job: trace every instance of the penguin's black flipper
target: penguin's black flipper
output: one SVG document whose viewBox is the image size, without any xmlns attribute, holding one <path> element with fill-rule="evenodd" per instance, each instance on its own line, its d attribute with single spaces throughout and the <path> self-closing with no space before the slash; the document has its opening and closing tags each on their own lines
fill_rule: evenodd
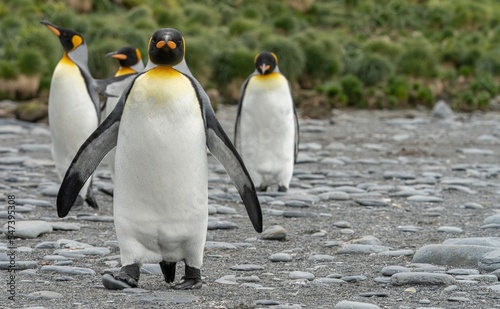
<svg viewBox="0 0 500 309">
<path fill-rule="evenodd" d="M 263 227 L 262 220 L 262 214 L 260 205 L 253 182 L 240 156 L 233 145 L 218 121 L 207 94 L 203 89 L 197 80 L 192 77 L 184 75 L 190 79 L 196 92 L 204 120 L 206 132 L 206 139 L 207 145 L 210 151 L 224 167 L 232 180 L 240 195 L 246 208 L 247 212 L 255 230 L 260 233 Z"/>
<path fill-rule="evenodd" d="M 84 184 L 93 173 L 106 154 L 116 146 L 117 142 L 119 126 L 125 102 L 129 92 L 131 84 L 129 85 L 121 97 L 113 111 L 82 145 L 76 155 L 66 173 L 58 193 L 57 200 L 57 211 L 59 217 L 64 217 L 68 214 Z"/>
<path fill-rule="evenodd" d="M 97 79 L 95 80 L 96 88 L 97 92 L 102 95 L 106 97 L 117 97 L 121 96 L 121 93 L 117 93 L 115 89 L 117 87 L 113 87 L 113 84 L 119 83 L 131 76 L 136 74 L 137 73 L 132 73 L 130 74 L 126 74 L 118 76 L 108 78 L 104 79 Z"/>
</svg>

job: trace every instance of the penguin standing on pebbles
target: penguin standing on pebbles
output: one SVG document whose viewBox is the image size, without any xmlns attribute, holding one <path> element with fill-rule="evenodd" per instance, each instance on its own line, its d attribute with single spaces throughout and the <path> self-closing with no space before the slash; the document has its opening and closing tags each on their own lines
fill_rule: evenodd
<svg viewBox="0 0 500 309">
<path fill-rule="evenodd" d="M 286 78 L 280 72 L 278 66 L 278 60 L 275 54 L 270 52 L 262 52 L 255 57 L 255 71 L 247 78 L 242 86 L 241 97 L 239 102 L 235 130 L 235 144 L 247 168 L 256 187 L 261 191 L 266 191 L 269 186 L 278 185 L 278 191 L 286 192 L 289 187 L 298 150 L 299 134 L 297 114 L 293 103 L 290 85 Z"/>
<path fill-rule="evenodd" d="M 111 57 L 119 61 L 120 66 L 115 75 L 116 77 L 120 76 L 127 75 L 128 77 L 118 82 L 110 84 L 107 88 L 105 92 L 115 95 L 115 97 L 107 97 L 104 106 L 104 118 L 110 115 L 117 103 L 119 98 L 127 86 L 133 79 L 135 75 L 145 70 L 140 51 L 136 48 L 129 46 L 120 48 L 116 51 L 108 53 L 106 56 Z M 111 150 L 107 157 L 109 164 L 112 178 L 114 179 L 115 150 Z"/>
<path fill-rule="evenodd" d="M 87 138 L 98 126 L 100 115 L 100 105 L 96 82 L 92 77 L 87 65 L 88 55 L 87 45 L 81 35 L 72 30 L 62 28 L 45 21 L 40 21 L 43 25 L 47 26 L 59 39 L 64 49 L 64 55 L 57 65 L 52 76 L 48 102 L 48 116 L 52 142 L 52 156 L 59 175 L 62 179 L 72 160 L 80 147 Z M 92 208 L 99 208 L 93 196 L 91 186 L 91 179 L 89 179 L 82 188 L 77 204 L 82 205 L 84 199 Z"/>
<path fill-rule="evenodd" d="M 240 157 L 216 118 L 207 95 L 195 78 L 172 68 L 183 61 L 186 41 L 176 29 L 166 28 L 155 32 L 149 42 L 149 57 L 156 67 L 137 75 L 121 96 L 114 110 L 85 142 L 78 152 L 66 174 L 57 198 L 58 216 L 63 217 L 68 214 L 81 188 L 107 153 L 116 146 L 116 163 L 113 206 L 115 227 L 120 250 L 122 268 L 117 275 L 105 274 L 101 279 L 107 289 L 121 289 L 138 286 L 141 263 L 159 263 L 166 282 L 171 284 L 175 278 L 176 262 L 185 262 L 185 274 L 182 281 L 174 286 L 175 289 L 197 289 L 202 287 L 201 270 L 208 220 L 208 179 L 206 147 L 222 163 L 239 192 L 255 230 L 262 232 L 262 213 L 253 183 Z"/>
</svg>

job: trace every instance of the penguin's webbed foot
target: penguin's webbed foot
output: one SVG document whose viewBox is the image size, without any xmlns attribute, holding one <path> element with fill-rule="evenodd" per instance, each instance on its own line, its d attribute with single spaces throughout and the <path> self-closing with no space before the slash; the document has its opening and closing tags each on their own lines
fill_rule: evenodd
<svg viewBox="0 0 500 309">
<path fill-rule="evenodd" d="M 175 262 L 171 262 L 161 261 L 159 264 L 162 272 L 164 276 L 165 281 L 168 283 L 172 283 L 175 279 L 176 264 Z"/>
<path fill-rule="evenodd" d="M 283 186 L 280 185 L 278 188 L 278 192 L 287 192 L 288 188 L 287 190 L 287 187 Z"/>
<path fill-rule="evenodd" d="M 266 192 L 267 190 L 267 186 L 264 186 L 262 185 L 256 188 L 256 190 L 260 192 Z"/>
<path fill-rule="evenodd" d="M 199 269 L 186 265 L 185 270 L 185 275 L 182 282 L 174 286 L 174 289 L 179 290 L 196 289 L 200 289 L 202 286 L 201 273 L 200 269 Z"/>
<path fill-rule="evenodd" d="M 105 287 L 110 290 L 121 290 L 127 288 L 137 288 L 140 274 L 140 269 L 139 264 L 131 264 L 122 267 L 118 275 L 106 274 L 102 276 L 102 282 Z"/>
</svg>

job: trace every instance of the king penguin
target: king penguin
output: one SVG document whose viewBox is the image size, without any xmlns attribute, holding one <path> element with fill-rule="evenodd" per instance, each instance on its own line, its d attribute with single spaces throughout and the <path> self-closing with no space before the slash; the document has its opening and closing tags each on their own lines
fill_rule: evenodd
<svg viewBox="0 0 500 309">
<path fill-rule="evenodd" d="M 62 58 L 56 66 L 52 76 L 48 102 L 48 114 L 52 143 L 52 155 L 56 168 L 61 179 L 63 178 L 72 160 L 79 148 L 87 138 L 98 126 L 100 115 L 100 104 L 96 85 L 89 71 L 87 63 L 88 57 L 87 45 L 81 35 L 72 30 L 62 28 L 45 21 L 40 21 L 43 25 L 47 26 L 59 39 L 64 51 Z M 80 193 L 79 205 L 85 200 L 92 208 L 97 208 L 98 206 L 92 194 L 91 179 L 85 183 Z"/>
<path fill-rule="evenodd" d="M 149 40 L 149 59 L 157 66 L 136 76 L 121 96 L 114 110 L 84 143 L 73 160 L 65 176 L 57 198 L 57 209 L 59 217 L 67 216 L 79 191 L 107 153 L 116 146 L 116 163 L 113 206 L 115 228 L 120 250 L 122 268 L 117 275 L 105 274 L 101 279 L 107 289 L 120 289 L 138 286 L 141 263 L 159 263 L 166 283 L 174 283 L 176 263 L 182 261 L 185 265 L 185 274 L 182 281 L 174 286 L 175 289 L 196 289 L 202 287 L 201 270 L 208 220 L 208 180 L 206 146 L 223 165 L 231 178 L 241 197 L 254 228 L 258 232 L 262 232 L 262 214 L 254 185 L 238 153 L 217 120 L 206 93 L 195 78 L 172 68 L 183 61 L 185 50 L 185 42 L 180 32 L 171 28 L 163 28 L 156 31 Z"/>
<path fill-rule="evenodd" d="M 299 131 L 297 115 L 293 102 L 290 85 L 286 78 L 279 72 L 277 55 L 270 52 L 263 52 L 254 57 L 255 71 L 243 82 L 237 113 L 234 142 L 241 156 L 247 167 L 255 186 L 261 191 L 266 191 L 269 186 L 278 185 L 278 191 L 287 191 L 293 174 L 293 168 L 297 156 L 299 137 Z"/>
<path fill-rule="evenodd" d="M 115 75 L 116 77 L 120 76 L 127 75 L 128 77 L 118 82 L 112 83 L 107 87 L 106 92 L 117 96 L 106 98 L 104 106 L 104 118 L 110 115 L 117 104 L 119 97 L 127 86 L 133 79 L 135 75 L 143 71 L 144 67 L 139 49 L 129 46 L 120 48 L 116 51 L 106 54 L 106 56 L 111 57 L 118 60 L 120 65 Z M 115 150 L 111 150 L 107 157 L 109 164 L 112 178 L 114 179 Z"/>
</svg>

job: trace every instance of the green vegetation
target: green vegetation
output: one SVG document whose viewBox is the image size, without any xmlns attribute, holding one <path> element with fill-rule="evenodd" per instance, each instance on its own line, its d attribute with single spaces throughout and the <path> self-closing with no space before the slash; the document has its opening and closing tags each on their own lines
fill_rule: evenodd
<svg viewBox="0 0 500 309">
<path fill-rule="evenodd" d="M 5 0 L 0 5 L 0 33 L 4 39 L 0 41 L 0 80 L 15 81 L 26 75 L 39 83 L 38 95 L 44 95 L 50 85 L 50 77 L 63 52 L 56 37 L 38 21 L 45 19 L 60 26 L 73 29 L 81 33 L 89 46 L 89 66 L 94 76 L 100 78 L 113 76 L 117 68 L 117 62 L 105 57 L 106 53 L 128 44 L 138 47 L 147 61 L 147 43 L 152 32 L 161 27 L 174 27 L 182 32 L 186 40 L 187 61 L 193 73 L 207 89 L 216 88 L 226 103 L 237 103 L 241 82 L 254 70 L 253 61 L 255 54 L 265 50 L 278 54 L 280 70 L 290 80 L 297 104 L 326 104 L 325 108 L 338 107 L 382 108 L 406 108 L 418 105 L 431 107 L 437 99 L 444 98 L 457 110 L 488 110 L 490 100 L 499 94 L 500 66 L 500 2 L 496 0 L 471 1 L 467 0 L 384 0 L 313 0 L 307 1 L 285 0 L 276 1 L 192 0 L 123 0 L 119 1 L 99 0 L 66 1 L 50 0 Z M 26 97 L 20 90 L 2 93 L 0 97 L 18 95 L 18 99 Z M 315 94 L 319 99 L 310 99 Z"/>
</svg>

